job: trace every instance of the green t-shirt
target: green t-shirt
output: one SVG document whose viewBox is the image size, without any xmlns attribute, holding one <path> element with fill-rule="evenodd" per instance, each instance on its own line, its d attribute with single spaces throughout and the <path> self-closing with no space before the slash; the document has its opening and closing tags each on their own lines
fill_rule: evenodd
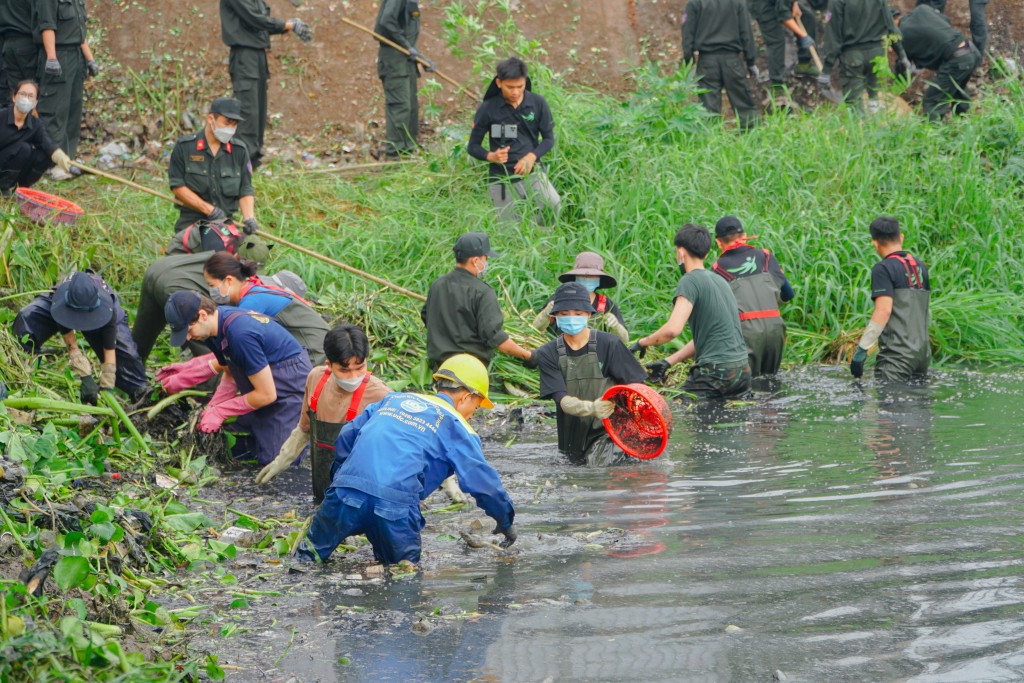
<svg viewBox="0 0 1024 683">
<path fill-rule="evenodd" d="M 686 273 L 680 280 L 675 292 L 675 297 L 683 296 L 694 305 L 688 321 L 695 344 L 697 366 L 716 365 L 731 367 L 746 364 L 748 357 L 747 348 L 741 332 L 737 303 L 727 281 L 710 271 L 701 269 Z"/>
</svg>

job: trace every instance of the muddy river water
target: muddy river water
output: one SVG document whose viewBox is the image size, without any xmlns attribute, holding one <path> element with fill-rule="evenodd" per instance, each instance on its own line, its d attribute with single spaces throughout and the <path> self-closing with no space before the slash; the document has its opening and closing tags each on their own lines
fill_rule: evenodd
<svg viewBox="0 0 1024 683">
<path fill-rule="evenodd" d="M 505 420 L 488 431 L 485 450 L 516 502 L 519 540 L 507 555 L 490 548 L 470 549 L 457 534 L 483 513 L 427 514 L 422 574 L 387 581 L 363 574 L 373 557 L 365 547 L 293 578 L 285 594 L 239 617 L 246 631 L 205 643 L 229 665 L 228 681 L 551 681 L 832 682 L 901 681 L 922 683 L 1024 680 L 1024 555 L 1021 520 L 1024 479 L 1024 376 L 955 370 L 936 372 L 929 385 L 892 391 L 852 384 L 843 368 L 811 368 L 786 373 L 773 393 L 760 393 L 755 404 L 727 410 L 675 411 L 675 430 L 666 454 L 656 460 L 600 470 L 569 466 L 556 452 L 554 424 Z M 303 497 L 308 471 L 286 475 L 274 495 Z"/>
</svg>

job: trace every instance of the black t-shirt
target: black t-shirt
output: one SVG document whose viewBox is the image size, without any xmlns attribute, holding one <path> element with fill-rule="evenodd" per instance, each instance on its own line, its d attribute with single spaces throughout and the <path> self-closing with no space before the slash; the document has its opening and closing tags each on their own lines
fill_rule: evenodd
<svg viewBox="0 0 1024 683">
<path fill-rule="evenodd" d="M 641 383 L 645 381 L 647 374 L 643 367 L 616 335 L 591 329 L 591 334 L 597 335 L 597 355 L 604 375 L 618 384 Z M 537 356 L 540 378 L 540 398 L 553 398 L 557 404 L 568 393 L 566 384 L 560 369 L 556 338 L 538 349 Z M 571 357 L 585 356 L 588 352 L 588 345 L 584 345 L 580 350 L 574 350 L 566 344 L 566 354 Z"/>
<path fill-rule="evenodd" d="M 872 301 L 880 296 L 893 297 L 896 289 L 921 288 L 930 292 L 930 283 L 928 269 L 924 262 L 905 251 L 898 251 L 891 254 L 874 265 L 871 272 L 872 280 Z M 901 259 L 906 259 L 906 266 Z M 912 265 L 916 265 L 916 272 Z"/>
<path fill-rule="evenodd" d="M 504 146 L 508 146 L 508 160 L 505 165 L 490 163 L 490 177 L 502 177 L 514 174 L 514 168 L 517 162 L 528 153 L 533 152 L 539 161 L 555 144 L 552 113 L 544 97 L 527 90 L 518 108 L 514 108 L 506 102 L 500 94 L 484 101 L 478 109 L 475 115 L 467 150 L 470 155 L 480 160 L 486 160 L 489 151 L 495 151 Z M 489 136 L 489 150 L 483 148 L 482 142 L 485 135 Z"/>
</svg>

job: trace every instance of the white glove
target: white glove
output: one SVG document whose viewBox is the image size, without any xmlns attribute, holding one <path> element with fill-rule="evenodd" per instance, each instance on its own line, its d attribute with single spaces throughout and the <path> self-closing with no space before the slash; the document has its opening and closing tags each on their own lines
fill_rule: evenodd
<svg viewBox="0 0 1024 683">
<path fill-rule="evenodd" d="M 548 328 L 550 324 L 551 311 L 554 304 L 552 299 L 537 315 L 531 325 L 535 330 L 542 332 Z"/>
<path fill-rule="evenodd" d="M 623 344 L 629 345 L 629 335 L 628 331 L 623 324 L 619 322 L 618 318 L 610 312 L 605 312 L 602 317 L 602 322 L 609 332 L 613 333 L 621 340 Z"/>
<path fill-rule="evenodd" d="M 65 172 L 70 173 L 72 161 L 70 157 L 62 149 L 56 149 L 51 156 L 51 161 L 58 167 Z"/>
<path fill-rule="evenodd" d="M 79 377 L 91 376 L 93 373 L 92 365 L 77 346 L 69 351 L 69 363 L 75 375 Z"/>
<path fill-rule="evenodd" d="M 458 484 L 457 475 L 451 475 L 442 482 L 441 488 L 452 503 L 465 503 L 465 496 Z"/>
<path fill-rule="evenodd" d="M 615 406 L 612 402 L 604 400 L 585 401 L 573 396 L 566 396 L 560 401 L 560 406 L 563 412 L 579 417 L 594 417 L 602 419 L 610 417 L 614 411 Z"/>
<path fill-rule="evenodd" d="M 110 363 L 102 363 L 99 383 L 100 389 L 115 389 L 117 364 Z"/>
<path fill-rule="evenodd" d="M 291 466 L 298 458 L 303 448 L 309 442 L 309 434 L 296 426 L 283 444 L 276 458 L 259 472 L 256 478 L 257 485 L 263 485 L 268 483 Z"/>
</svg>

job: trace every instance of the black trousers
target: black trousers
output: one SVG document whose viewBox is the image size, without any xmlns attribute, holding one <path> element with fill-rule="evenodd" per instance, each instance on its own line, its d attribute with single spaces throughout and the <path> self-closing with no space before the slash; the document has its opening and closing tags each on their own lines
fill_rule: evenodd
<svg viewBox="0 0 1024 683">
<path fill-rule="evenodd" d="M 117 319 L 117 333 L 115 347 L 117 369 L 115 385 L 133 398 L 140 392 L 148 388 L 148 381 L 144 364 L 141 360 L 127 324 L 127 316 L 118 302 L 115 306 L 115 315 Z M 45 342 L 61 330 L 50 313 L 52 295 L 40 295 L 18 312 L 13 324 L 13 333 L 24 349 L 30 353 L 37 353 Z M 103 344 L 101 330 L 81 333 L 99 359 L 103 359 Z"/>
<path fill-rule="evenodd" d="M 43 150 L 32 147 L 28 142 L 18 142 L 0 150 L 0 190 L 10 190 L 16 186 L 29 187 L 39 180 L 42 176 L 53 164 L 48 155 Z"/>
</svg>

